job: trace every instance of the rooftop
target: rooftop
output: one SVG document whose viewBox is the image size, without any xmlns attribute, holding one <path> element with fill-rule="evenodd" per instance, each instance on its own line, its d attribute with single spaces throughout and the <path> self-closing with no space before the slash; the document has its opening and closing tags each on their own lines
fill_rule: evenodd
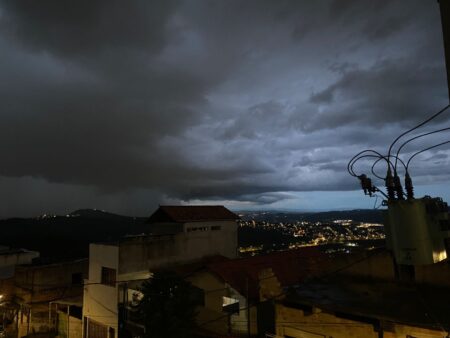
<svg viewBox="0 0 450 338">
<path fill-rule="evenodd" d="M 10 248 L 2 246 L 0 248 L 0 256 L 14 255 L 28 253 L 34 253 L 38 254 L 38 252 L 25 249 L 21 248 Z"/>
<path fill-rule="evenodd" d="M 180 223 L 206 221 L 217 221 L 236 220 L 240 218 L 238 216 L 223 206 L 217 205 L 215 206 L 160 206 L 150 217 L 148 221 L 150 223 Z"/>
<path fill-rule="evenodd" d="M 292 286 L 299 283 L 307 278 L 317 274 L 319 270 L 323 269 L 324 263 L 330 260 L 328 256 L 315 247 L 308 247 L 299 249 L 272 253 L 258 256 L 229 260 L 215 262 L 208 265 L 209 270 L 217 275 L 239 292 L 244 295 L 247 291 L 247 278 L 249 283 L 249 294 L 250 298 L 259 298 L 259 273 L 264 269 L 271 268 L 273 272 L 276 276 L 282 287 Z"/>
<path fill-rule="evenodd" d="M 379 283 L 369 282 L 320 281 L 312 283 L 303 283 L 296 288 L 294 293 L 288 295 L 284 303 L 289 306 L 304 308 L 305 305 L 322 309 L 322 311 L 331 312 L 338 316 L 353 316 L 361 321 L 365 319 L 376 321 L 380 320 L 427 328 L 438 329 L 449 328 L 447 315 L 449 290 L 445 288 L 433 287 L 422 285 L 408 285 L 389 282 Z"/>
</svg>

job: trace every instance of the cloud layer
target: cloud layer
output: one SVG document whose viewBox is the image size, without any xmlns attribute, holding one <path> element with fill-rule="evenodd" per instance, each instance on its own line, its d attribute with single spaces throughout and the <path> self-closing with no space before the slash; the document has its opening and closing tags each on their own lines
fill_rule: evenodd
<svg viewBox="0 0 450 338">
<path fill-rule="evenodd" d="M 69 3 L 56 0 L 30 1 L 0 1 L 0 151 L 2 158 L 0 169 L 0 189 L 6 202 L 0 210 L 0 216 L 40 213 L 47 210 L 59 212 L 65 208 L 102 206 L 128 214 L 148 214 L 157 203 L 219 202 L 224 201 L 238 205 L 264 207 L 295 199 L 295 192 L 354 190 L 358 185 L 346 172 L 346 162 L 357 151 L 370 147 L 385 152 L 391 140 L 402 131 L 448 103 L 439 9 L 437 3 L 390 1 L 178 1 L 80 1 Z M 444 149 L 423 156 L 434 161 L 416 161 L 417 182 L 448 182 L 449 152 Z M 450 125 L 445 115 L 432 125 L 431 129 Z M 405 150 L 411 152 L 429 143 L 417 141 Z M 437 137 L 427 142 L 439 142 L 442 138 Z"/>
</svg>

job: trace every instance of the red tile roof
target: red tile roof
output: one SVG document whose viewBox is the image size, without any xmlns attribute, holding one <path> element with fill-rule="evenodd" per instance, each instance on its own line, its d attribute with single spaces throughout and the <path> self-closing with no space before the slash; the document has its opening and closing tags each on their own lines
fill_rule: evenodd
<svg viewBox="0 0 450 338">
<path fill-rule="evenodd" d="M 259 288 L 258 275 L 262 269 L 271 268 L 283 288 L 301 283 L 305 278 L 317 275 L 324 266 L 324 262 L 328 262 L 328 256 L 314 247 L 308 247 L 299 249 L 272 253 L 265 255 L 251 257 L 218 262 L 214 263 L 208 265 L 209 270 L 216 274 L 245 297 L 247 290 L 247 277 L 249 285 L 249 294 L 250 298 L 255 299 L 259 297 Z"/>
<path fill-rule="evenodd" d="M 203 221 L 212 221 L 235 220 L 239 219 L 239 216 L 238 216 L 223 206 L 218 205 L 216 206 L 160 206 L 150 217 L 148 221 L 149 223 L 170 222 L 181 223 Z"/>
</svg>

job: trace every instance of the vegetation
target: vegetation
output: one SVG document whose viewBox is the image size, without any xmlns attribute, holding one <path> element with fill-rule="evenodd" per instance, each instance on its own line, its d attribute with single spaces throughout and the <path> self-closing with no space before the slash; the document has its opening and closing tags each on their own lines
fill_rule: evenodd
<svg viewBox="0 0 450 338">
<path fill-rule="evenodd" d="M 143 297 L 138 308 L 142 321 L 146 329 L 145 337 L 160 338 L 188 338 L 195 337 L 195 333 L 196 325 L 195 320 L 197 307 L 202 304 L 203 298 L 199 290 L 183 279 L 174 273 L 169 271 L 154 272 L 153 277 L 144 283 L 141 290 Z"/>
</svg>

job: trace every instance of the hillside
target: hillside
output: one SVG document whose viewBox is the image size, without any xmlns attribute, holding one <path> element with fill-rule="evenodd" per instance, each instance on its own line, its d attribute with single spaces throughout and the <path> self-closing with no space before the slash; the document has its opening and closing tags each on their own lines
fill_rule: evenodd
<svg viewBox="0 0 450 338">
<path fill-rule="evenodd" d="M 245 220 L 265 221 L 273 223 L 303 221 L 315 222 L 319 221 L 323 222 L 336 220 L 339 219 L 350 219 L 359 222 L 379 223 L 383 223 L 383 210 L 375 209 L 359 209 L 355 210 L 336 211 L 318 212 L 295 212 L 275 211 L 271 212 L 263 211 L 259 212 L 251 211 L 243 211 L 238 214 Z"/>
<path fill-rule="evenodd" d="M 39 251 L 42 257 L 51 257 L 59 259 L 84 257 L 88 256 L 89 243 L 96 242 L 105 242 L 116 241 L 126 235 L 138 234 L 151 232 L 150 224 L 146 224 L 146 218 L 137 218 L 118 215 L 99 210 L 81 209 L 64 216 L 48 216 L 36 218 L 22 219 L 18 218 L 12 219 L 0 220 L 0 245 Z M 304 220 L 313 222 L 318 221 L 327 221 L 337 219 L 351 219 L 358 221 L 382 223 L 382 214 L 380 210 L 354 210 L 352 211 L 338 211 L 314 213 L 270 212 L 241 212 L 242 218 L 247 219 L 263 220 L 274 223 L 285 222 L 292 222 Z M 247 245 L 254 243 L 282 242 L 286 240 L 286 236 L 270 231 L 254 233 L 250 237 L 240 230 L 239 240 Z"/>
</svg>

